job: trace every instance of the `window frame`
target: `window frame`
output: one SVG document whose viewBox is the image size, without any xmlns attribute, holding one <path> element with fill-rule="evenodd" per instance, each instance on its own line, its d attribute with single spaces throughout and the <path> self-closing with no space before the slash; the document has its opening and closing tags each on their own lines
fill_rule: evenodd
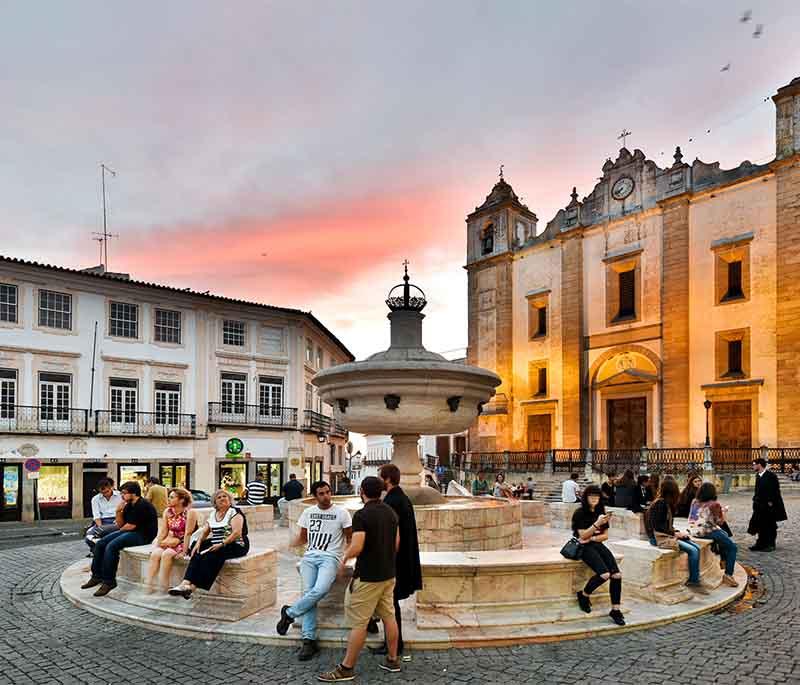
<svg viewBox="0 0 800 685">
<path fill-rule="evenodd" d="M 155 343 L 178 346 L 182 344 L 182 312 L 179 310 L 155 307 L 153 313 L 153 338 Z M 159 323 L 159 314 L 177 315 L 177 326 L 172 326 L 163 322 Z M 160 338 L 159 333 L 160 328 L 162 331 L 177 330 L 177 341 Z"/>
<path fill-rule="evenodd" d="M 73 331 L 73 319 L 74 315 L 73 298 L 72 294 L 59 291 L 42 288 L 38 290 L 37 305 L 37 320 L 39 328 L 71 332 Z M 68 311 L 63 311 L 55 308 L 43 306 L 43 299 L 50 296 L 56 296 L 68 304 Z M 66 316 L 69 324 L 66 326 L 55 325 L 55 315 Z M 47 312 L 52 312 L 54 316 L 52 323 L 47 322 Z M 43 323 L 43 313 L 45 317 L 45 321 Z"/>
<path fill-rule="evenodd" d="M 138 304 L 116 300 L 109 300 L 108 317 L 108 336 L 128 340 L 139 340 L 139 324 L 140 320 Z M 116 318 L 115 320 L 114 313 L 115 306 L 132 308 L 134 315 L 133 320 Z M 114 324 L 116 320 L 118 326 L 123 326 L 132 323 L 134 328 L 133 335 L 128 335 L 121 333 L 118 329 L 115 333 Z"/>
<path fill-rule="evenodd" d="M 20 308 L 20 290 L 18 285 L 11 283 L 0 282 L 0 324 L 20 324 L 19 312 Z M 3 301 L 3 289 L 7 289 L 13 293 L 13 303 L 10 301 Z M 7 312 L 13 308 L 14 318 L 3 318 L 3 313 L 5 307 Z"/>
<path fill-rule="evenodd" d="M 247 326 L 245 321 L 237 319 L 223 319 L 222 326 L 222 345 L 230 347 L 245 348 L 247 344 Z M 225 330 L 231 324 L 235 324 L 242 327 L 240 331 Z M 231 339 L 240 335 L 241 337 L 241 343 L 237 342 L 231 342 Z"/>
</svg>

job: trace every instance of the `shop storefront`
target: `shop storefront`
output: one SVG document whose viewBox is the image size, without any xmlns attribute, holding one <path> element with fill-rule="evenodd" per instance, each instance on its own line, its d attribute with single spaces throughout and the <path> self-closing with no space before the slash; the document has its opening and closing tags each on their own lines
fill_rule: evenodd
<svg viewBox="0 0 800 685">
<path fill-rule="evenodd" d="M 131 481 L 138 482 L 143 492 L 150 475 L 150 465 L 146 463 L 124 463 L 118 465 L 117 487 L 126 482 Z"/>
<path fill-rule="evenodd" d="M 2 500 L 0 500 L 0 521 L 16 521 L 21 520 L 22 468 L 19 464 L 0 463 L 0 484 L 2 487 Z"/>
<path fill-rule="evenodd" d="M 39 511 L 41 520 L 72 518 L 72 464 L 46 464 L 41 466 L 38 481 L 36 485 Z"/>
<path fill-rule="evenodd" d="M 315 482 L 323 479 L 323 462 L 322 458 L 310 460 L 310 459 L 305 460 L 304 465 L 304 476 L 308 487 Z"/>
<path fill-rule="evenodd" d="M 281 496 L 281 489 L 282 485 L 285 481 L 284 466 L 284 461 L 270 461 L 266 462 L 256 462 L 256 474 L 260 474 L 264 483 L 267 487 L 267 502 L 274 504 Z"/>
<path fill-rule="evenodd" d="M 163 463 L 159 465 L 159 477 L 162 484 L 168 488 L 179 487 L 190 489 L 190 465 L 187 463 L 173 463 L 165 464 Z"/>
<path fill-rule="evenodd" d="M 220 462 L 218 468 L 218 487 L 229 492 L 236 498 L 240 498 L 248 481 L 247 474 L 247 462 L 242 461 L 238 462 Z"/>
</svg>

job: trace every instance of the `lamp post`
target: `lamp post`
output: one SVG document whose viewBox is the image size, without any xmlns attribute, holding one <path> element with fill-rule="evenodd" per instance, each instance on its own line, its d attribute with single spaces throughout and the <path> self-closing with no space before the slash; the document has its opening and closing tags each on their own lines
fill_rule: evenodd
<svg viewBox="0 0 800 685">
<path fill-rule="evenodd" d="M 706 399 L 703 404 L 706 413 L 705 416 L 705 426 L 706 430 L 705 441 L 705 446 L 710 448 L 709 423 L 709 411 L 713 403 L 710 400 Z"/>
</svg>

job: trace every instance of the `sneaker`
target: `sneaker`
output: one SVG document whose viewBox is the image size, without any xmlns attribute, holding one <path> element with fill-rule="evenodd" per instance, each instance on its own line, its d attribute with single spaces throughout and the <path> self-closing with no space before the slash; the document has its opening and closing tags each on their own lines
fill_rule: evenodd
<svg viewBox="0 0 800 685">
<path fill-rule="evenodd" d="M 401 666 L 399 660 L 392 660 L 387 656 L 379 665 L 380 668 L 384 670 L 389 672 L 396 673 L 401 671 Z"/>
<path fill-rule="evenodd" d="M 81 589 L 88 589 L 102 584 L 102 579 L 93 577 L 88 580 L 88 581 L 81 585 Z"/>
<path fill-rule="evenodd" d="M 578 603 L 582 611 L 586 613 L 591 613 L 591 600 L 580 591 L 576 593 Z"/>
<path fill-rule="evenodd" d="M 738 582 L 731 576 L 725 574 L 722 579 L 722 583 L 731 587 L 738 587 Z"/>
<path fill-rule="evenodd" d="M 616 609 L 612 609 L 609 614 L 610 617 L 616 625 L 622 626 L 626 625 L 623 614 L 620 610 Z"/>
<path fill-rule="evenodd" d="M 112 590 L 117 587 L 117 582 L 109 583 L 102 582 L 99 588 L 94 592 L 93 596 L 97 597 L 101 597 L 106 595 Z"/>
<path fill-rule="evenodd" d="M 290 626 L 295 620 L 290 616 L 288 614 L 289 605 L 284 605 L 281 609 L 281 618 L 277 624 L 276 629 L 277 633 L 281 635 L 286 635 Z"/>
<path fill-rule="evenodd" d="M 355 678 L 355 673 L 354 669 L 345 667 L 343 665 L 339 664 L 334 670 L 317 675 L 317 680 L 323 682 L 340 682 L 354 680 Z"/>
<path fill-rule="evenodd" d="M 301 648 L 298 657 L 299 661 L 305 661 L 309 660 L 319 653 L 320 650 L 317 644 L 316 640 L 307 639 L 303 639 Z"/>
</svg>

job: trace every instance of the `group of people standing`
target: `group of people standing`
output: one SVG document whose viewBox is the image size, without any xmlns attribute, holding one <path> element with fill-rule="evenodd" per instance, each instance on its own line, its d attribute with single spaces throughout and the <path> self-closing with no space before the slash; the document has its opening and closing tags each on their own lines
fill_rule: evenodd
<svg viewBox="0 0 800 685">
<path fill-rule="evenodd" d="M 344 507 L 332 503 L 330 486 L 324 481 L 315 482 L 309 489 L 317 502 L 303 511 L 298 521 L 299 533 L 291 545 L 307 547 L 299 566 L 304 588 L 301 597 L 291 605 L 284 605 L 275 631 L 284 636 L 295 621 L 302 618 L 300 660 L 309 660 L 318 652 L 316 614 L 318 604 L 327 595 L 338 576 L 345 573 L 349 560 L 355 559 L 352 578 L 346 590 L 343 609 L 350 632 L 345 656 L 335 668 L 318 676 L 323 683 L 353 680 L 357 660 L 365 641 L 370 624 L 376 616 L 384 625 L 384 644 L 373 651 L 386 657 L 379 666 L 388 672 L 399 672 L 401 658 L 404 650 L 400 601 L 422 588 L 422 579 L 416 523 L 413 505 L 400 486 L 400 471 L 394 464 L 381 467 L 378 477 L 363 478 L 359 492 L 364 506 L 352 516 Z"/>
</svg>

